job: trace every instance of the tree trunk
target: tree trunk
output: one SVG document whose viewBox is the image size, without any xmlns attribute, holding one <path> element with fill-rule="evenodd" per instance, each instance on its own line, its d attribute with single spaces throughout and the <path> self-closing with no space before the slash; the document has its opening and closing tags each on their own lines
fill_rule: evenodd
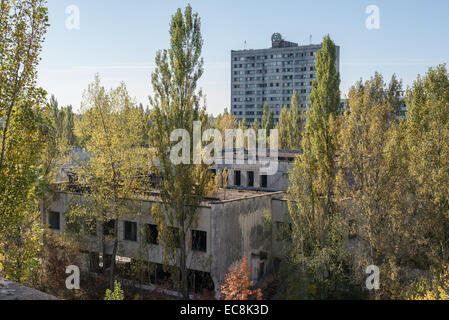
<svg viewBox="0 0 449 320">
<path fill-rule="evenodd" d="M 186 233 L 184 228 L 183 227 L 183 231 L 180 236 L 181 236 L 180 243 L 181 241 L 181 259 L 180 263 L 181 279 L 181 286 L 183 298 L 186 300 L 189 300 L 188 279 L 188 274 L 186 260 Z"/>
<path fill-rule="evenodd" d="M 118 247 L 118 219 L 115 219 L 114 232 L 114 241 L 113 250 L 111 258 L 111 262 L 109 280 L 109 286 L 111 291 L 114 290 L 114 282 L 115 264 Z"/>
</svg>

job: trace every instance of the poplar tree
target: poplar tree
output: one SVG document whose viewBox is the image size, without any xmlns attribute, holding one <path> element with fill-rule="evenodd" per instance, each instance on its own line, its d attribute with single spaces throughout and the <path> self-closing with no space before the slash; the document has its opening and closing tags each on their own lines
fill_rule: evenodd
<svg viewBox="0 0 449 320">
<path fill-rule="evenodd" d="M 406 140 L 409 151 L 409 174 L 416 187 L 417 211 L 421 212 L 425 211 L 430 219 L 429 228 L 432 235 L 428 248 L 429 259 L 434 265 L 438 264 L 441 268 L 448 263 L 449 248 L 448 236 L 449 220 L 449 76 L 445 65 L 440 65 L 434 68 L 430 68 L 425 77 L 418 77 L 407 94 L 407 108 L 406 121 L 407 127 Z"/>
<path fill-rule="evenodd" d="M 199 121 L 204 129 L 207 120 L 205 108 L 200 106 L 202 95 L 201 90 L 197 90 L 197 83 L 203 73 L 203 61 L 201 54 L 203 43 L 200 28 L 200 18 L 197 13 L 193 13 L 189 4 L 183 12 L 179 8 L 172 17 L 170 25 L 170 49 L 157 52 L 155 61 L 156 69 L 152 75 L 152 82 L 154 93 L 151 103 L 153 107 L 151 118 L 150 141 L 160 165 L 154 169 L 161 173 L 160 195 L 163 204 L 152 206 L 152 214 L 158 224 L 160 240 L 164 248 L 165 265 L 169 263 L 171 257 L 179 267 L 180 275 L 180 289 L 185 299 L 189 299 L 188 284 L 188 266 L 187 262 L 188 244 L 188 234 L 195 225 L 197 214 L 197 210 L 205 195 L 212 175 L 205 164 L 195 164 L 193 160 L 194 155 L 189 151 L 190 164 L 172 164 L 170 157 L 170 150 L 176 143 L 170 141 L 170 135 L 174 129 L 185 129 L 193 138 L 193 121 Z M 193 151 L 193 142 L 190 138 L 189 145 Z M 180 249 L 176 248 L 179 242 Z"/>
<path fill-rule="evenodd" d="M 291 102 L 290 113 L 291 131 L 290 138 L 289 149 L 294 150 L 301 150 L 301 140 L 302 134 L 304 127 L 304 115 L 300 107 L 299 99 L 299 95 L 297 91 L 295 91 L 292 97 Z"/>
<path fill-rule="evenodd" d="M 394 75 L 388 88 L 381 75 L 377 73 L 371 79 L 363 83 L 361 81 L 351 88 L 349 93 L 350 111 L 345 113 L 344 122 L 338 137 L 340 142 L 338 162 L 339 171 L 337 179 L 337 199 L 344 199 L 340 207 L 347 220 L 351 222 L 352 230 L 347 230 L 356 236 L 358 252 L 355 258 L 358 282 L 363 283 L 365 267 L 375 265 L 380 268 L 383 287 L 375 292 L 377 297 L 392 297 L 401 291 L 399 272 L 400 268 L 405 266 L 410 255 L 400 250 L 407 248 L 416 253 L 410 237 L 414 231 L 411 227 L 417 222 L 410 214 L 410 210 L 402 205 L 404 194 L 408 189 L 401 176 L 405 173 L 395 170 L 403 154 L 400 149 L 399 135 L 395 137 L 396 124 L 395 117 L 395 104 L 389 90 L 398 83 Z M 389 143 L 392 139 L 396 141 L 396 145 Z M 398 86 L 394 92 L 400 91 Z"/>
<path fill-rule="evenodd" d="M 274 118 L 273 111 L 270 110 L 268 104 L 266 103 L 264 103 L 263 108 L 263 113 L 262 117 L 261 124 L 262 129 L 266 130 L 266 135 L 268 138 L 270 134 L 270 130 L 274 128 Z"/>
<path fill-rule="evenodd" d="M 284 106 L 281 111 L 278 125 L 275 127 L 278 129 L 279 139 L 278 144 L 279 142 L 279 148 L 283 150 L 289 149 L 290 143 L 290 137 L 291 139 L 290 132 L 291 129 L 290 124 L 290 113 L 288 108 L 284 104 Z"/>
<path fill-rule="evenodd" d="M 303 127 L 303 115 L 300 109 L 299 100 L 299 96 L 296 90 L 292 97 L 291 101 L 291 105 L 290 109 L 285 106 L 282 108 L 279 120 L 277 127 L 279 131 L 279 144 L 281 149 L 296 150 L 301 150 L 301 139 Z"/>
<path fill-rule="evenodd" d="M 37 70 L 45 34 L 48 26 L 48 11 L 44 0 L 27 1 L 23 0 L 1 1 L 0 6 L 0 256 L 4 256 L 3 267 L 7 277 L 15 281 L 25 281 L 34 269 L 38 261 L 37 255 L 40 244 L 39 212 L 37 203 L 42 184 L 41 175 L 41 157 L 47 146 L 48 140 L 53 133 L 50 110 L 45 104 L 46 92 L 36 86 Z"/>
<path fill-rule="evenodd" d="M 316 78 L 313 82 L 312 92 L 310 96 L 311 109 L 307 114 L 306 128 L 302 140 L 302 147 L 303 153 L 296 159 L 290 175 L 291 186 L 288 191 L 290 199 L 289 206 L 289 211 L 294 223 L 294 248 L 291 255 L 291 263 L 300 274 L 302 291 L 299 295 L 303 297 L 316 297 L 321 298 L 332 297 L 346 289 L 348 276 L 345 272 L 345 265 L 347 258 L 343 245 L 344 235 L 343 222 L 335 200 L 335 187 L 337 142 L 336 137 L 339 125 L 340 95 L 340 76 L 336 69 L 336 47 L 330 37 L 326 36 L 316 57 Z M 298 296 L 298 292 L 294 292 L 294 296 Z M 297 280 L 294 276 L 293 281 Z"/>
</svg>

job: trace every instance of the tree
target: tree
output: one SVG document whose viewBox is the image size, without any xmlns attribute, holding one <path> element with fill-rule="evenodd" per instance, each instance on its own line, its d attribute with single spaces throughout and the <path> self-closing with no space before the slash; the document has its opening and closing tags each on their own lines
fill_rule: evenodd
<svg viewBox="0 0 449 320">
<path fill-rule="evenodd" d="M 199 121 L 204 126 L 207 120 L 204 107 L 200 107 L 202 92 L 197 90 L 197 83 L 203 73 L 203 61 L 201 57 L 201 53 L 203 42 L 200 29 L 200 19 L 197 13 L 193 13 L 189 4 L 182 13 L 180 8 L 172 17 L 170 27 L 171 45 L 170 49 L 158 52 L 155 59 L 156 69 L 152 75 L 152 80 L 154 95 L 151 101 L 153 108 L 151 120 L 153 126 L 150 130 L 150 141 L 160 165 L 154 169 L 159 171 L 162 177 L 160 188 L 161 205 L 152 206 L 152 214 L 158 224 L 160 238 L 163 245 L 167 265 L 169 256 L 179 263 L 179 269 L 181 281 L 179 285 L 184 298 L 189 300 L 188 287 L 187 244 L 187 235 L 195 224 L 198 208 L 207 192 L 207 188 L 212 177 L 207 165 L 193 162 L 195 155 L 189 152 L 189 163 L 172 164 L 169 152 L 174 145 L 170 138 L 171 133 L 176 129 L 184 130 L 192 137 L 194 121 Z M 197 156 L 201 156 L 201 146 L 196 145 L 189 139 L 188 144 Z M 176 248 L 179 242 L 180 249 Z"/>
<path fill-rule="evenodd" d="M 43 89 L 36 87 L 37 68 L 43 41 L 48 25 L 48 15 L 44 0 L 27 1 L 23 0 L 2 1 L 0 5 L 0 158 L 0 234 L 1 254 L 5 257 L 3 265 L 6 276 L 12 280 L 25 282 L 37 265 L 37 251 L 40 247 L 41 233 L 37 202 L 43 181 L 40 179 L 41 171 L 41 157 L 47 145 L 47 140 L 51 134 L 52 128 L 48 110 L 44 102 L 46 93 Z"/>
<path fill-rule="evenodd" d="M 382 286 L 380 290 L 376 290 L 376 297 L 396 297 L 405 285 L 400 283 L 398 273 L 401 268 L 411 267 L 410 263 L 411 257 L 419 252 L 415 240 L 419 238 L 416 229 L 418 220 L 414 219 L 409 207 L 404 205 L 404 192 L 410 190 L 409 185 L 402 178 L 404 171 L 398 171 L 397 166 L 402 162 L 401 142 L 394 132 L 397 128 L 395 118 L 395 104 L 390 98 L 390 92 L 381 75 L 377 73 L 366 83 L 359 82 L 349 91 L 350 111 L 345 113 L 344 122 L 339 135 L 340 146 L 338 162 L 337 198 L 351 204 L 340 206 L 345 215 L 356 227 L 358 253 L 355 259 L 360 282 L 365 277 L 364 270 L 369 265 L 376 265 L 381 269 Z M 391 83 L 397 82 L 394 75 Z M 392 138 L 395 142 L 391 143 Z"/>
<path fill-rule="evenodd" d="M 335 45 L 328 35 L 323 41 L 321 50 L 318 51 L 316 61 L 316 79 L 313 83 L 311 97 L 311 109 L 308 113 L 306 126 L 302 141 L 302 147 L 303 153 L 296 159 L 290 175 L 291 186 L 288 191 L 290 199 L 289 206 L 289 211 L 294 224 L 293 236 L 295 243 L 291 256 L 291 265 L 301 273 L 304 291 L 292 295 L 307 297 L 334 297 L 347 288 L 348 275 L 345 271 L 348 257 L 343 247 L 344 235 L 344 223 L 335 201 L 336 152 L 338 147 L 336 136 L 339 126 L 340 94 L 339 86 L 340 82 L 339 74 L 336 69 L 336 52 Z"/>
<path fill-rule="evenodd" d="M 405 139 L 409 152 L 409 175 L 416 187 L 416 192 L 414 196 L 416 200 L 416 209 L 424 217 L 428 216 L 431 220 L 427 219 L 432 241 L 428 245 L 428 256 L 433 265 L 443 266 L 447 264 L 449 252 L 447 231 L 449 226 L 449 143 L 449 76 L 445 65 L 441 65 L 430 69 L 424 78 L 419 77 L 407 93 L 406 135 Z"/>
<path fill-rule="evenodd" d="M 109 285 L 112 290 L 114 284 L 115 262 L 119 243 L 118 232 L 119 218 L 136 213 L 127 199 L 136 194 L 139 186 L 139 176 L 141 172 L 146 170 L 147 154 L 143 148 L 144 142 L 142 138 L 145 124 L 136 107 L 134 102 L 130 97 L 123 82 L 118 88 L 108 91 L 100 83 L 99 75 L 96 75 L 94 82 L 88 86 L 81 105 L 82 119 L 77 130 L 81 136 L 88 137 L 85 144 L 86 152 L 90 158 L 86 161 L 73 159 L 79 163 L 75 170 L 79 183 L 89 192 L 82 197 L 74 197 L 68 215 L 69 219 L 75 224 L 81 221 L 84 224 L 91 224 L 96 231 L 96 225 L 101 225 L 101 242 L 103 253 L 103 266 L 105 273 L 107 268 L 106 261 L 107 253 L 111 252 L 111 261 L 109 271 Z M 107 227 L 108 222 L 112 224 L 111 228 Z"/>
<path fill-rule="evenodd" d="M 270 133 L 270 129 L 271 131 L 274 127 L 274 118 L 273 111 L 269 110 L 269 108 L 268 104 L 264 103 L 263 108 L 263 113 L 262 117 L 261 124 L 262 129 L 266 130 L 266 137 L 269 137 Z"/>
<path fill-rule="evenodd" d="M 216 120 L 216 128 L 219 129 L 222 134 L 223 135 L 226 129 L 236 129 L 237 127 L 237 120 L 235 116 L 230 113 L 226 112 L 222 115 L 219 115 Z"/>
<path fill-rule="evenodd" d="M 106 290 L 105 296 L 104 300 L 124 300 L 124 293 L 119 282 L 118 281 L 114 281 L 114 289 L 111 293 L 111 290 L 109 289 Z"/>
<path fill-rule="evenodd" d="M 279 148 L 284 150 L 288 150 L 290 145 L 290 133 L 291 127 L 290 114 L 289 110 L 285 104 L 283 108 L 282 108 L 277 128 L 279 131 Z"/>
<path fill-rule="evenodd" d="M 300 109 L 299 100 L 299 96 L 296 90 L 292 97 L 291 101 L 291 105 L 290 109 L 285 106 L 282 108 L 279 120 L 278 128 L 279 132 L 279 143 L 281 149 L 292 150 L 300 150 L 301 146 L 301 138 L 304 125 L 303 124 L 303 115 Z"/>
<path fill-rule="evenodd" d="M 262 300 L 262 289 L 250 289 L 253 287 L 253 283 L 250 279 L 250 272 L 248 264 L 248 259 L 245 257 L 243 257 L 241 263 L 233 268 L 231 272 L 226 275 L 225 281 L 220 288 L 221 296 L 224 300 L 248 300 L 249 297 L 256 294 L 257 300 Z"/>
<path fill-rule="evenodd" d="M 260 124 L 258 120 L 259 119 L 255 119 L 251 125 L 251 130 L 252 128 L 255 132 L 257 136 L 257 133 L 260 128 Z"/>
<path fill-rule="evenodd" d="M 57 235 L 50 232 L 44 233 L 44 242 L 43 249 L 40 253 L 39 259 L 41 260 L 39 269 L 36 275 L 38 282 L 35 287 L 39 290 L 64 299 L 75 299 L 79 294 L 78 290 L 70 290 L 66 288 L 65 282 L 67 278 L 66 267 L 72 265 L 80 266 L 80 254 L 78 244 L 74 244 L 73 239 L 66 237 L 60 237 Z"/>
</svg>

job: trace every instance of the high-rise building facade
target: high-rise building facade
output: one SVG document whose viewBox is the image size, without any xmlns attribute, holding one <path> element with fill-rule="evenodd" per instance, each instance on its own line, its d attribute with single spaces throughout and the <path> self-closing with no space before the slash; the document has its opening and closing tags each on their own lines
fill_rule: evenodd
<svg viewBox="0 0 449 320">
<path fill-rule="evenodd" d="M 267 103 L 275 118 L 277 124 L 283 105 L 290 107 L 290 102 L 294 91 L 298 92 L 300 99 L 300 106 L 305 110 L 309 105 L 309 97 L 312 87 L 312 82 L 315 78 L 315 55 L 322 46 L 313 44 L 301 46 L 295 43 L 284 40 L 278 32 L 272 35 L 272 47 L 267 49 L 231 51 L 232 74 L 231 83 L 231 112 L 239 121 L 245 118 L 248 125 L 256 119 L 261 122 L 264 103 Z M 337 45 L 337 71 L 339 71 L 339 63 L 340 49 Z"/>
</svg>

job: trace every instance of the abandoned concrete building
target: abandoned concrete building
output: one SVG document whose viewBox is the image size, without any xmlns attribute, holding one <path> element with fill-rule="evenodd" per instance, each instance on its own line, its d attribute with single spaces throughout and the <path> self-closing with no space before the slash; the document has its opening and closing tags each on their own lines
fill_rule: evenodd
<svg viewBox="0 0 449 320">
<path fill-rule="evenodd" d="M 229 173 L 228 183 L 225 189 L 220 189 L 205 199 L 198 209 L 198 219 L 195 229 L 189 231 L 187 239 L 188 257 L 187 262 L 189 270 L 191 291 L 198 292 L 204 289 L 217 292 L 226 275 L 244 256 L 248 258 L 253 280 L 256 283 L 268 273 L 277 268 L 283 252 L 281 240 L 275 235 L 280 228 L 289 227 L 290 220 L 285 192 L 288 187 L 288 172 L 298 151 L 278 151 L 278 167 L 277 174 L 270 176 L 261 175 L 257 165 L 246 164 L 213 165 L 211 169 L 214 173 L 220 172 L 226 167 Z M 148 263 L 148 286 L 153 287 L 170 278 L 169 274 L 163 270 L 164 257 L 162 248 L 158 242 L 158 228 L 150 213 L 151 207 L 156 203 L 161 201 L 157 189 L 149 195 L 143 195 L 128 201 L 137 214 L 118 220 L 119 245 L 117 263 L 132 261 L 139 253 Z M 86 193 L 72 192 L 60 187 L 74 182 L 70 166 L 60 168 L 53 194 L 47 199 L 41 210 L 42 222 L 49 225 L 51 229 L 60 234 L 66 232 L 69 226 L 66 214 L 72 201 L 76 198 L 86 197 Z M 83 241 L 80 240 L 84 263 L 80 267 L 85 271 L 96 272 L 103 263 L 108 266 L 112 247 L 112 241 L 107 245 L 106 256 L 102 257 L 101 233 L 108 229 L 97 225 L 93 233 L 83 234 Z M 267 232 L 266 219 L 269 215 L 272 228 Z M 73 151 L 87 159 L 82 150 Z"/>
<path fill-rule="evenodd" d="M 252 275 L 252 280 L 256 283 L 277 266 L 282 256 L 282 244 L 278 238 L 273 236 L 276 227 L 289 223 L 287 202 L 284 191 L 288 179 L 285 175 L 295 153 L 289 153 L 287 158 L 281 162 L 279 176 L 271 183 L 262 183 L 263 178 L 256 178 L 257 168 L 241 166 L 231 167 L 234 176 L 239 169 L 244 172 L 240 187 L 247 186 L 246 190 L 239 190 L 235 177 L 228 181 L 229 189 L 216 191 L 211 197 L 205 198 L 198 210 L 198 219 L 195 229 L 189 231 L 187 241 L 188 255 L 189 283 L 191 292 L 199 292 L 205 289 L 218 293 L 221 284 L 232 267 L 239 263 L 244 256 L 248 258 Z M 158 228 L 150 213 L 152 205 L 160 201 L 157 190 L 150 195 L 144 196 L 129 200 L 130 204 L 136 210 L 136 214 L 119 220 L 118 225 L 119 244 L 117 265 L 129 263 L 143 250 L 148 267 L 148 286 L 152 288 L 170 278 L 170 274 L 164 271 L 163 265 L 164 261 L 163 251 L 157 240 Z M 69 226 L 66 214 L 73 199 L 88 196 L 82 193 L 65 191 L 56 187 L 53 193 L 42 207 L 41 221 L 49 225 L 51 229 L 60 234 L 66 232 Z M 112 241 L 106 247 L 106 256 L 102 257 L 101 233 L 107 229 L 97 225 L 93 233 L 83 234 L 83 241 L 80 241 L 83 259 L 82 271 L 96 272 L 104 262 L 107 267 L 112 251 Z M 69 182 L 70 176 L 65 169 L 65 176 L 61 173 L 59 186 Z M 271 228 L 267 237 L 265 220 L 267 215 L 275 228 Z M 254 188 L 247 180 L 252 170 Z"/>
</svg>

